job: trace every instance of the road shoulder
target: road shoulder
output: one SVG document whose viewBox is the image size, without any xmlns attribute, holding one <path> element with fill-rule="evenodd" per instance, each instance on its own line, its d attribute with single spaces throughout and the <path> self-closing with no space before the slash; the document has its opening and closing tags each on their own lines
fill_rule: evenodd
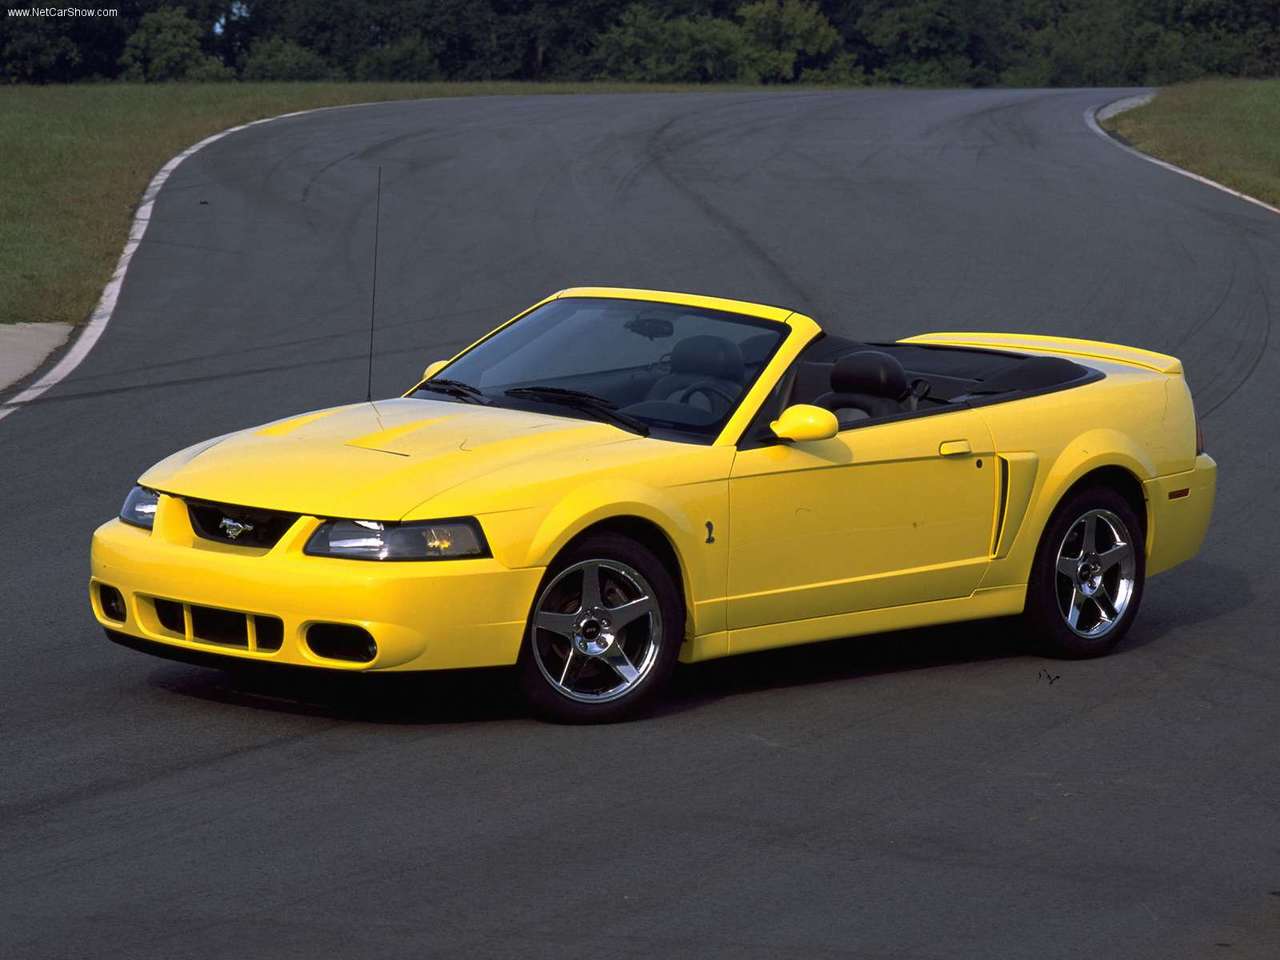
<svg viewBox="0 0 1280 960">
<path fill-rule="evenodd" d="M 37 370 L 51 354 L 66 342 L 73 328 L 71 324 L 51 322 L 33 322 L 29 323 L 0 324 L 0 392 L 5 390 Z"/>
</svg>

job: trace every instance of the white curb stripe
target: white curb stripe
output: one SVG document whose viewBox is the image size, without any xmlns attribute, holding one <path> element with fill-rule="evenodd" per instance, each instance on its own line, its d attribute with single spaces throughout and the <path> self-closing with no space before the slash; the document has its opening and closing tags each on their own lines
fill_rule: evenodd
<svg viewBox="0 0 1280 960">
<path fill-rule="evenodd" d="M 154 203 L 160 190 L 173 172 L 182 162 L 203 148 L 229 135 L 253 126 L 322 111 L 387 103 L 396 101 L 377 101 L 369 103 L 337 105 L 293 112 L 253 121 L 226 129 L 202 140 L 170 159 L 151 180 L 143 194 L 130 228 L 128 238 L 115 269 L 89 319 L 61 360 L 42 377 L 0 406 L 0 420 L 39 397 L 74 371 L 84 360 L 103 334 L 112 316 L 131 260 L 146 232 Z"/>
<path fill-rule="evenodd" d="M 1256 198 L 1240 192 L 1210 179 L 1147 154 L 1122 142 L 1105 131 L 1098 123 L 1098 115 L 1105 112 L 1105 118 L 1141 105 L 1149 101 L 1150 95 L 1123 98 L 1095 108 L 1088 108 L 1084 114 L 1085 122 L 1092 131 L 1120 149 L 1143 160 L 1226 193 L 1230 195 L 1276 214 L 1280 214 L 1280 209 Z"/>
</svg>

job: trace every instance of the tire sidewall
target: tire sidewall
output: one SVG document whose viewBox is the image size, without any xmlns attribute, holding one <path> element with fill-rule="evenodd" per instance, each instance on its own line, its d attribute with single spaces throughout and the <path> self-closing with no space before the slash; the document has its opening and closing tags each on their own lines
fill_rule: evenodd
<svg viewBox="0 0 1280 960">
<path fill-rule="evenodd" d="M 614 533 L 586 534 L 570 543 L 547 569 L 531 602 L 518 668 L 521 692 L 534 712 L 545 719 L 565 723 L 606 723 L 635 718 L 650 709 L 672 673 L 684 638 L 685 613 L 682 592 L 665 564 L 649 549 L 633 539 Z M 563 570 L 576 563 L 592 559 L 620 561 L 637 570 L 651 587 L 660 610 L 663 628 L 655 663 L 635 688 L 617 699 L 602 703 L 585 703 L 568 699 L 550 685 L 539 668 L 533 652 L 533 617 L 544 590 Z"/>
<path fill-rule="evenodd" d="M 1146 568 L 1145 547 L 1146 525 L 1125 497 L 1109 487 L 1091 486 L 1071 492 L 1057 508 L 1047 523 L 1038 548 L 1028 585 L 1025 619 L 1030 638 L 1036 647 L 1048 655 L 1068 659 L 1079 659 L 1103 655 L 1111 651 L 1127 633 L 1138 613 L 1144 591 Z M 1126 609 L 1116 626 L 1103 636 L 1092 639 L 1079 636 L 1065 623 L 1058 606 L 1056 564 L 1059 547 L 1074 523 L 1091 509 L 1105 509 L 1119 517 L 1126 527 L 1133 542 L 1135 558 L 1135 578 L 1132 596 Z"/>
</svg>

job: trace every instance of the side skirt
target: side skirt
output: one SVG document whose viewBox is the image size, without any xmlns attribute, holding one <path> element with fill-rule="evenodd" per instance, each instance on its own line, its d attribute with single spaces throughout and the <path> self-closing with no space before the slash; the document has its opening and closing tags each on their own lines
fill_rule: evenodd
<svg viewBox="0 0 1280 960">
<path fill-rule="evenodd" d="M 729 655 L 799 644 L 955 622 L 1013 615 L 1022 612 L 1025 602 L 1026 584 L 981 589 L 967 597 L 933 601 L 733 630 L 729 634 Z"/>
</svg>

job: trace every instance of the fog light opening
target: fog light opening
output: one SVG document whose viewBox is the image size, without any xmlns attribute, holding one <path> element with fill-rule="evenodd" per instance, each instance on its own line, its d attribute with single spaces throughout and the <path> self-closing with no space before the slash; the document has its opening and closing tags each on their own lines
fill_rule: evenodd
<svg viewBox="0 0 1280 960">
<path fill-rule="evenodd" d="M 376 642 L 369 632 L 363 628 L 352 625 L 328 623 L 315 623 L 307 629 L 306 640 L 309 648 L 315 655 L 323 658 L 353 662 L 370 662 L 375 659 L 377 652 Z"/>
<path fill-rule="evenodd" d="M 127 620 L 126 606 L 122 595 L 118 589 L 104 584 L 99 584 L 97 589 L 101 608 L 107 618 L 116 622 L 123 623 Z"/>
</svg>

